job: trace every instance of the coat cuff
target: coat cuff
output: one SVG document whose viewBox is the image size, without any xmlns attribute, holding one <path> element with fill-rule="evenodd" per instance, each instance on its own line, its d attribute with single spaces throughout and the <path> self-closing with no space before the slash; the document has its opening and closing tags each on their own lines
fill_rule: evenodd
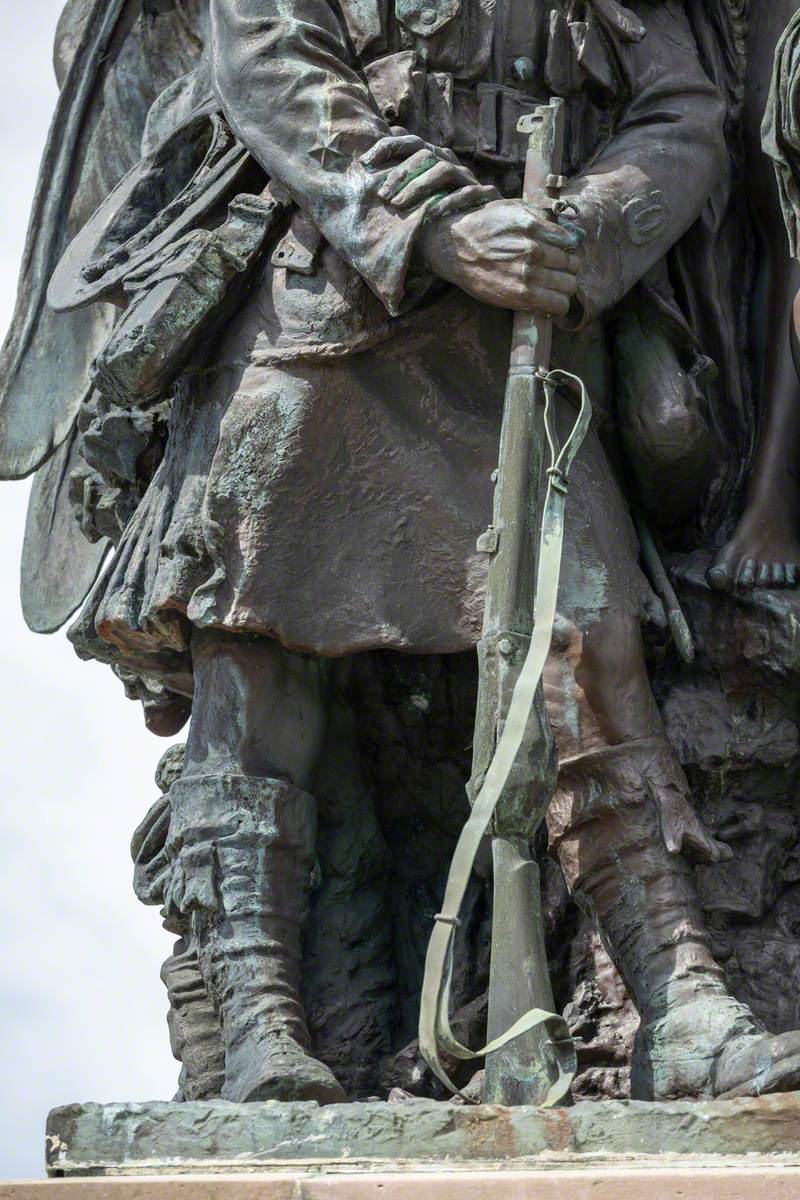
<svg viewBox="0 0 800 1200">
<path fill-rule="evenodd" d="M 582 326 L 618 303 L 665 252 L 682 230 L 676 232 L 668 198 L 634 166 L 615 172 L 613 176 L 589 176 L 577 181 L 564 194 L 563 198 L 573 203 L 579 211 L 575 221 L 586 235 L 581 247 L 575 310 L 572 316 L 576 324 Z"/>
</svg>

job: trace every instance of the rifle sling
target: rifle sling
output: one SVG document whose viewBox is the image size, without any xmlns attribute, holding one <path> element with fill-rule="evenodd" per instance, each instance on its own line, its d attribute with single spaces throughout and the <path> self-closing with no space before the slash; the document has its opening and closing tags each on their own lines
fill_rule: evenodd
<svg viewBox="0 0 800 1200">
<path fill-rule="evenodd" d="M 438 1079 L 454 1094 L 462 1094 L 449 1078 L 440 1056 L 441 1050 L 458 1060 L 472 1060 L 484 1057 L 538 1026 L 543 1026 L 550 1036 L 557 1075 L 542 1106 L 555 1106 L 567 1096 L 575 1074 L 574 1049 L 563 1017 L 537 1008 L 524 1013 L 507 1031 L 476 1052 L 464 1046 L 456 1039 L 450 1024 L 449 1012 L 453 965 L 453 945 L 460 911 L 481 841 L 486 834 L 521 747 L 550 648 L 556 614 L 564 532 L 564 520 L 569 470 L 589 428 L 593 410 L 583 381 L 566 371 L 535 371 L 545 394 L 544 425 L 550 454 L 545 501 L 543 507 L 534 608 L 534 625 L 527 656 L 515 685 L 502 732 L 486 776 L 457 843 L 447 881 L 442 910 L 436 917 L 427 952 L 421 998 L 419 1036 L 420 1052 Z M 554 419 L 555 392 L 562 382 L 580 391 L 580 409 L 568 438 L 559 450 Z"/>
</svg>

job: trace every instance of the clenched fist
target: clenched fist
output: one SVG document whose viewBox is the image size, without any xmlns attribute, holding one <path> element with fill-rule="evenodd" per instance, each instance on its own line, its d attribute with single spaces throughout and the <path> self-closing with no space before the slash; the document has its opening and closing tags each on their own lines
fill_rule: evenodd
<svg viewBox="0 0 800 1200">
<path fill-rule="evenodd" d="M 568 313 L 577 285 L 578 260 L 576 253 L 579 241 L 576 234 L 549 221 L 543 211 L 528 201 L 497 199 L 473 210 L 432 220 L 421 232 L 418 253 L 433 273 L 455 284 L 480 301 L 508 309 L 534 312 L 543 316 L 562 317 Z"/>
</svg>

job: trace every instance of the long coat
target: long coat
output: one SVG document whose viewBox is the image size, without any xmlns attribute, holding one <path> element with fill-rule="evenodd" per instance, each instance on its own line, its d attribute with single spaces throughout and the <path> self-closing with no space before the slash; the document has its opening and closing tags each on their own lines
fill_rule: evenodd
<svg viewBox="0 0 800 1200">
<path fill-rule="evenodd" d="M 585 234 L 579 277 L 577 330 L 562 330 L 555 353 L 591 373 L 611 414 L 608 316 L 696 219 L 724 167 L 723 103 L 705 71 L 681 0 L 637 0 L 634 14 L 611 0 L 564 6 L 505 0 L 502 12 L 481 0 L 397 0 L 394 6 L 370 0 L 213 0 L 205 69 L 226 120 L 266 173 L 286 187 L 297 207 L 291 228 L 266 257 L 256 285 L 209 355 L 206 370 L 186 377 L 175 396 L 165 459 L 72 634 L 81 649 L 167 680 L 177 677 L 193 624 L 273 636 L 292 649 L 334 656 L 375 647 L 445 653 L 473 646 L 480 636 L 486 558 L 475 542 L 490 520 L 510 317 L 432 279 L 414 255 L 427 206 L 401 213 L 379 198 L 380 176 L 363 165 L 360 156 L 398 124 L 454 148 L 477 177 L 512 193 L 520 181 L 512 130 L 521 108 L 556 90 L 568 97 L 572 178 L 564 194 L 575 202 Z M 574 582 L 569 618 L 586 623 L 611 603 L 642 613 L 652 599 L 638 569 L 636 544 L 615 475 L 596 437 L 576 469 L 567 544 Z M 598 533 L 614 569 L 580 585 L 578 565 L 598 561 Z M 317 231 L 299 269 L 284 265 L 299 241 L 308 249 L 308 227 Z"/>
</svg>

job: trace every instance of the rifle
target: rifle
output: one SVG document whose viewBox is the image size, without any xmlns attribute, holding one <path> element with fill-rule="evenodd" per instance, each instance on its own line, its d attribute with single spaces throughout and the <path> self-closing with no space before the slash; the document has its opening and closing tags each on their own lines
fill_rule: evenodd
<svg viewBox="0 0 800 1200">
<path fill-rule="evenodd" d="M 479 659 L 479 681 L 470 793 L 472 808 L 453 857 L 441 913 L 436 916 L 427 954 L 421 1000 L 419 1035 L 421 1052 L 436 1076 L 453 1092 L 457 1092 L 441 1060 L 441 1050 L 461 1061 L 486 1057 L 485 1100 L 497 1103 L 554 1105 L 566 1100 L 576 1069 L 575 1050 L 563 1019 L 555 1014 L 544 945 L 538 865 L 531 859 L 529 845 L 546 814 L 555 787 L 556 767 L 552 736 L 545 711 L 541 677 L 550 647 L 556 607 L 568 472 L 591 421 L 591 405 L 581 381 L 567 372 L 550 370 L 552 319 L 515 313 L 502 424 L 492 523 L 477 545 L 491 555 Z M 489 1043 L 477 1052 L 460 1044 L 450 1028 L 449 1007 L 454 935 L 459 923 L 459 912 L 480 844 L 491 827 L 494 874 L 494 906 L 489 998 Z M 522 199 L 546 190 L 555 219 L 565 206 L 559 201 L 564 133 L 564 100 L 555 99 L 519 120 L 518 131 L 529 136 Z M 566 383 L 580 395 L 580 410 L 569 438 L 559 447 L 553 412 L 556 388 Z M 550 452 L 545 499 L 540 508 L 546 442 Z M 538 558 L 536 552 L 537 526 L 540 530 Z"/>
</svg>

